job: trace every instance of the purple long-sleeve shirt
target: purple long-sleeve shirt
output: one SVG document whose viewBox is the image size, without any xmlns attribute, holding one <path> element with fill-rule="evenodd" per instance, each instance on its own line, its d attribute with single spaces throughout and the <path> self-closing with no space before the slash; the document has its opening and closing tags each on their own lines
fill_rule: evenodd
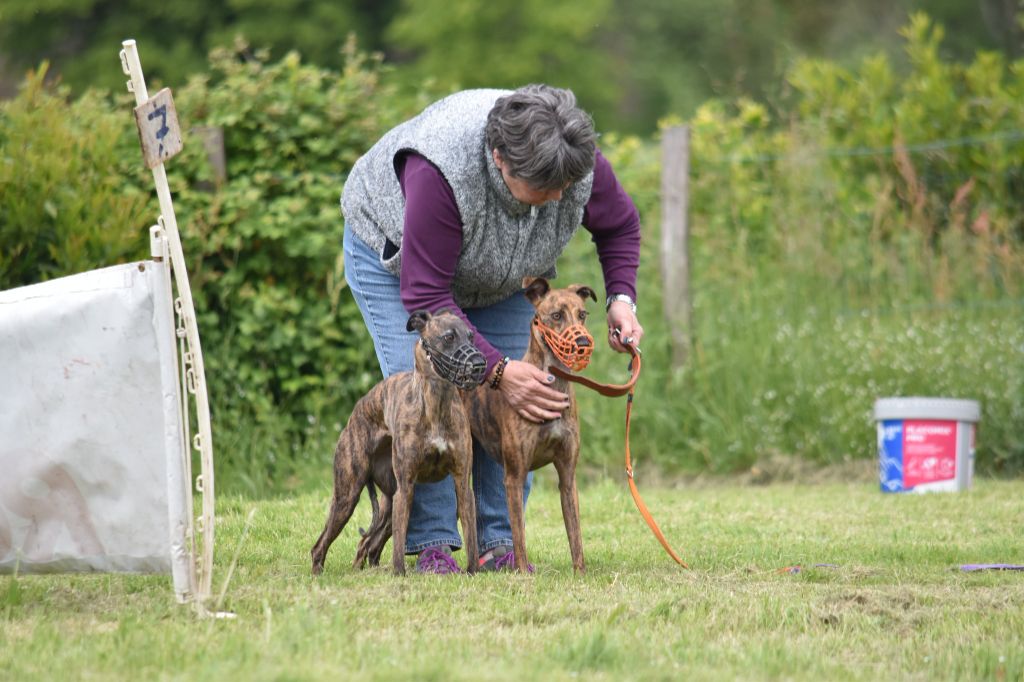
<svg viewBox="0 0 1024 682">
<path fill-rule="evenodd" d="M 439 170 L 421 155 L 410 151 L 397 159 L 396 167 L 406 203 L 405 209 L 399 294 L 407 310 L 436 310 L 447 307 L 464 320 L 475 333 L 475 343 L 488 360 L 487 375 L 502 356 L 475 328 L 454 300 L 451 287 L 462 245 L 462 220 L 452 189 Z M 607 294 L 627 294 L 636 300 L 636 274 L 639 263 L 640 221 L 635 205 L 619 183 L 607 159 L 598 150 L 595 160 L 592 194 L 585 207 L 582 224 L 590 233 L 596 246 L 604 277 Z"/>
</svg>

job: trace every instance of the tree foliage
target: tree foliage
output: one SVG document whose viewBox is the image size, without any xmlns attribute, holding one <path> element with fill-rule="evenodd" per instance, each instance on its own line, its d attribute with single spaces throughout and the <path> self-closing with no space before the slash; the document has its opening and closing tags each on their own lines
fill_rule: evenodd
<svg viewBox="0 0 1024 682">
<path fill-rule="evenodd" d="M 613 56 L 594 47 L 611 18 L 611 0 L 525 0 L 515 3 L 500 3 L 477 0 L 405 0 L 399 13 L 390 25 L 386 34 L 389 44 L 411 51 L 408 72 L 412 78 L 435 78 L 445 87 L 516 87 L 531 82 L 544 82 L 561 87 L 571 87 L 583 96 L 590 107 L 608 106 L 615 101 L 614 93 L 607 87 Z"/>
<path fill-rule="evenodd" d="M 892 57 L 901 55 L 898 31 L 912 11 L 925 10 L 940 23 L 955 28 L 944 45 L 947 56 L 969 61 L 977 49 L 997 50 L 1014 59 L 1022 50 L 1021 0 L 555 0 L 506 3 L 477 0 L 338 0 L 326 3 L 307 0 L 187 0 L 158 4 L 132 0 L 48 0 L 43 3 L 0 0 L 0 50 L 10 69 L 31 68 L 46 58 L 76 91 L 89 84 L 118 88 L 122 79 L 116 65 L 116 48 L 124 38 L 136 38 L 148 53 L 161 56 L 145 63 L 153 80 L 174 84 L 205 68 L 207 53 L 215 47 L 229 47 L 239 36 L 278 59 L 295 49 L 307 62 L 338 70 L 343 66 L 341 47 L 348 32 L 356 33 L 363 48 L 382 50 L 410 84 L 433 83 L 446 90 L 480 85 L 510 87 L 540 80 L 573 88 L 604 130 L 650 132 L 664 115 L 690 116 L 709 97 L 749 97 L 763 101 L 778 97 L 783 75 L 795 57 L 803 55 L 851 64 L 864 55 L 884 51 Z"/>
<path fill-rule="evenodd" d="M 160 55 L 143 63 L 151 80 L 166 83 L 182 83 L 189 76 L 206 70 L 208 52 L 217 47 L 231 47 L 238 37 L 258 48 L 271 48 L 278 59 L 291 50 L 297 50 L 311 63 L 340 69 L 343 63 L 342 48 L 349 33 L 360 35 L 362 44 L 372 46 L 395 0 L 335 0 L 327 3 L 310 0 L 179 0 L 157 3 L 140 0 L 48 0 L 40 4 L 21 0 L 0 0 L 0 51 L 18 66 L 32 66 L 42 59 L 50 59 L 66 82 L 78 90 L 90 84 L 118 90 L 124 81 L 116 60 L 121 41 L 136 38 L 146 55 Z"/>
<path fill-rule="evenodd" d="M 304 440 L 324 433 L 333 438 L 350 406 L 380 376 L 365 329 L 351 296 L 343 295 L 345 286 L 341 246 L 343 224 L 339 200 L 346 172 L 379 135 L 420 103 L 397 98 L 395 88 L 382 82 L 379 63 L 359 52 L 349 43 L 346 65 L 340 73 L 303 63 L 296 52 L 272 63 L 264 53 L 253 54 L 243 45 L 213 52 L 208 76 L 192 78 L 177 99 L 184 127 L 221 129 L 227 161 L 226 180 L 218 183 L 201 144 L 194 144 L 175 162 L 174 190 L 181 217 L 184 247 L 189 253 L 205 350 L 223 426 L 258 454 L 250 462 L 260 475 L 272 475 L 302 454 Z M 259 429 L 276 425 L 286 430 L 270 439 Z M 260 435 L 244 431 L 254 424 Z"/>
</svg>

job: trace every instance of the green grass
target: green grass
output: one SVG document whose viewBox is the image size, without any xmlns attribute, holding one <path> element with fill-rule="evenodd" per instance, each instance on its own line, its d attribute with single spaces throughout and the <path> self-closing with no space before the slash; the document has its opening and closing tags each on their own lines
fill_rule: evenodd
<svg viewBox="0 0 1024 682">
<path fill-rule="evenodd" d="M 955 569 L 965 562 L 1024 562 L 1020 534 L 1024 482 L 981 480 L 970 493 L 921 496 L 884 495 L 863 476 L 819 485 L 783 484 L 759 487 L 718 480 L 657 487 L 644 481 L 641 467 L 639 485 L 667 536 L 694 568 L 682 571 L 666 556 L 642 522 L 622 481 L 599 480 L 586 484 L 581 495 L 588 574 L 573 576 L 555 489 L 548 470 L 540 476 L 528 512 L 528 540 L 537 574 L 394 578 L 385 569 L 352 570 L 356 525 L 367 523 L 366 502 L 332 548 L 323 577 L 309 578 L 308 550 L 322 526 L 328 490 L 278 500 L 220 499 L 215 585 L 219 594 L 236 550 L 239 557 L 221 608 L 238 614 L 236 619 L 202 620 L 174 602 L 167 577 L 110 575 L 0 577 L 0 674 L 5 679 L 253 679 L 731 679 L 1020 679 L 1024 674 L 1024 573 L 963 573 Z M 808 568 L 796 575 L 778 570 L 797 563 Z M 246 517 L 255 512 L 241 547 Z"/>
</svg>

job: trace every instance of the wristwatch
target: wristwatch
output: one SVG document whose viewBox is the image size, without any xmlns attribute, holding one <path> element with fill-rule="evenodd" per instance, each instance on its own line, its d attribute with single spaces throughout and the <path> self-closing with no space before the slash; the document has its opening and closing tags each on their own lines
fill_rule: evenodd
<svg viewBox="0 0 1024 682">
<path fill-rule="evenodd" d="M 628 295 L 624 294 L 612 294 L 606 300 L 606 313 L 613 302 L 617 302 L 619 301 L 627 303 L 631 308 L 633 313 L 636 314 L 637 308 L 635 301 Z"/>
</svg>

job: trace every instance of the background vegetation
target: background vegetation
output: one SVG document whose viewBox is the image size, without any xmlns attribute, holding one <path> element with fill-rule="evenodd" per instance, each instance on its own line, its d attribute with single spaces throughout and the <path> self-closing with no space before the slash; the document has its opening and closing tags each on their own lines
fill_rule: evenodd
<svg viewBox="0 0 1024 682">
<path fill-rule="evenodd" d="M 762 20 L 751 4 L 718 3 L 706 30 L 651 0 L 627 17 L 615 2 L 591 4 L 593 21 L 573 22 L 582 9 L 569 1 L 522 15 L 468 1 L 449 5 L 473 20 L 458 39 L 419 3 L 362 15 L 372 40 L 390 46 L 391 59 L 365 55 L 335 32 L 320 53 L 313 37 L 302 37 L 304 52 L 276 55 L 240 41 L 214 50 L 186 82 L 171 82 L 188 141 L 169 171 L 197 303 L 212 399 L 219 489 L 261 494 L 318 486 L 325 479 L 333 441 L 354 400 L 379 377 L 369 340 L 343 282 L 338 196 L 350 164 L 385 130 L 455 84 L 481 84 L 455 69 L 474 63 L 497 84 L 562 77 L 598 115 L 603 147 L 644 216 L 645 243 L 640 285 L 647 359 L 635 414 L 632 451 L 648 472 L 748 472 L 759 480 L 788 476 L 805 466 L 868 461 L 875 455 L 871 405 L 876 397 L 914 393 L 979 399 L 984 409 L 978 443 L 979 471 L 1016 473 L 1024 466 L 1024 229 L 1023 225 L 1024 63 L 1014 57 L 1013 25 L 964 43 L 974 24 L 964 18 L 951 42 L 925 14 L 903 19 L 903 30 L 865 42 L 834 13 L 809 14 L 781 1 L 764 12 L 801 39 L 781 37 L 760 44 L 753 32 L 715 33 L 731 12 L 739 28 Z M 0 104 L 0 289 L 146 255 L 146 229 L 159 212 L 138 149 L 115 52 L 128 31 L 105 2 L 27 11 L 20 3 L 0 2 L 4 27 L 22 30 L 1 45 L 28 60 L 71 24 L 121 32 L 94 44 L 83 38 L 71 59 L 58 56 L 72 85 L 75 65 L 101 54 L 90 74 L 109 74 L 119 89 L 80 91 L 48 80 L 47 65 L 28 75 L 15 98 Z M 692 128 L 691 208 L 695 351 L 687 367 L 673 368 L 664 324 L 658 255 L 660 159 L 653 111 L 666 125 L 685 120 Z M 147 74 L 158 74 L 234 31 L 241 9 L 195 28 L 136 34 Z M 580 393 L 586 427 L 584 460 L 592 472 L 620 470 L 623 403 Z M 582 231 L 560 263 L 561 281 L 602 282 L 592 249 Z M 751 48 L 743 63 L 770 70 L 757 79 L 707 53 L 694 56 L 671 49 L 698 49 L 704 40 L 708 50 L 763 44 L 770 58 Z M 201 141 L 210 126 L 224 130 L 226 178 L 216 177 Z M 623 376 L 622 358 L 599 352 L 590 375 L 608 380 Z M 294 38 L 333 23 L 295 4 Z M 650 48 L 644 52 L 595 52 L 611 24 L 624 42 Z M 165 29 L 220 7 L 161 9 Z M 447 61 L 431 54 L 440 44 L 465 50 Z M 965 3 L 934 4 L 952 18 Z M 635 67 L 658 87 L 622 75 Z M 190 36 L 177 47 L 165 44 L 170 36 Z M 673 78 L 690 78 L 694 87 L 678 88 Z M 732 75 L 719 83 L 710 65 Z M 825 56 L 850 40 L 840 58 Z M 492 62 L 490 54 L 523 55 Z"/>
<path fill-rule="evenodd" d="M 658 196 L 659 150 L 639 140 L 613 140 L 612 158 L 647 218 L 641 281 L 647 339 L 645 383 L 636 409 L 634 443 L 664 464 L 731 472 L 753 466 L 769 475 L 786 475 L 793 455 L 833 464 L 874 456 L 871 410 L 875 398 L 891 395 L 929 395 L 974 398 L 984 406 L 978 459 L 983 471 L 1020 471 L 1024 412 L 1024 228 L 1022 224 L 1024 111 L 1016 102 L 1024 89 L 1020 61 L 1008 66 L 995 54 L 982 54 L 968 64 L 947 63 L 939 56 L 943 30 L 918 14 L 903 31 L 910 68 L 897 76 L 886 57 L 872 57 L 849 69 L 824 60 L 797 59 L 787 77 L 793 109 L 777 111 L 750 100 L 708 102 L 692 118 L 691 239 L 694 297 L 694 354 L 688 366 L 671 372 L 667 330 L 659 314 L 663 297 L 677 295 L 659 287 Z M 604 432 L 615 446 L 621 405 L 584 395 L 587 433 Z M 561 276 L 601 282 L 585 244 L 578 244 Z M 623 370 L 605 364 L 594 373 Z"/>
<path fill-rule="evenodd" d="M 148 255 L 147 229 L 160 211 L 143 165 L 116 53 L 123 38 L 137 37 L 151 89 L 172 85 L 187 144 L 168 170 L 199 314 L 213 413 L 218 495 L 214 606 L 238 617 L 201 620 L 172 603 L 166 575 L 0 576 L 0 669 L 13 679 L 51 678 L 54 668 L 91 678 L 318 678 L 533 679 L 1021 679 L 1024 590 L 1014 571 L 961 572 L 964 563 L 1023 563 L 1019 479 L 1024 463 L 1024 71 L 1018 0 L 614 0 L 490 3 L 479 0 L 224 0 L 154 4 L 128 0 L 0 0 L 0 113 L 0 290 Z M 332 444 L 354 401 L 379 376 L 369 339 L 344 283 L 338 196 L 351 164 L 385 129 L 454 87 L 540 81 L 573 87 L 596 117 L 605 151 L 642 213 L 645 235 L 639 286 L 645 363 L 634 411 L 632 446 L 640 488 L 671 543 L 694 567 L 684 572 L 668 560 L 635 513 L 621 480 L 624 402 L 579 392 L 584 433 L 581 509 L 589 573 L 572 576 L 551 469 L 539 471 L 530 505 L 529 548 L 537 574 L 395 580 L 384 570 L 355 571 L 347 565 L 369 508 L 362 505 L 331 551 L 324 577 L 307 580 L 308 550 L 323 522 Z M 911 394 L 974 398 L 982 403 L 975 490 L 955 497 L 879 495 L 874 483 L 874 399 Z M 661 309 L 668 297 L 659 268 L 660 130 L 682 121 L 691 127 L 690 215 L 694 318 L 690 362 L 675 368 Z M 602 283 L 592 246 L 582 230 L 559 263 L 559 282 Z M 625 377 L 623 357 L 599 348 L 589 374 L 604 381 Z M 222 130 L 227 166 L 220 176 L 203 146 L 213 130 Z M 818 485 L 745 486 L 791 478 Z"/>
</svg>

